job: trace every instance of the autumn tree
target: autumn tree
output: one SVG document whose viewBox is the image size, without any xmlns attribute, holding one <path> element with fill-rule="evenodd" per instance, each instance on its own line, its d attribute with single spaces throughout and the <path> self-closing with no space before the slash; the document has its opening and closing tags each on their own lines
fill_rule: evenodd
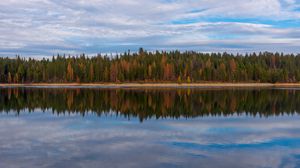
<svg viewBox="0 0 300 168">
<path fill-rule="evenodd" d="M 235 79 L 235 75 L 237 67 L 236 63 L 234 59 L 232 59 L 229 61 L 230 73 L 231 80 L 234 80 Z"/>
<path fill-rule="evenodd" d="M 8 82 L 8 83 L 12 83 L 12 77 L 10 72 L 8 72 L 8 80 L 7 78 Z"/>
<path fill-rule="evenodd" d="M 67 78 L 69 81 L 73 81 L 74 79 L 74 71 L 72 67 L 71 62 L 68 62 L 67 71 Z"/>
<path fill-rule="evenodd" d="M 118 72 L 117 65 L 116 64 L 112 64 L 110 70 L 110 81 L 113 82 L 117 82 L 118 81 L 117 76 L 118 76 Z"/>
</svg>

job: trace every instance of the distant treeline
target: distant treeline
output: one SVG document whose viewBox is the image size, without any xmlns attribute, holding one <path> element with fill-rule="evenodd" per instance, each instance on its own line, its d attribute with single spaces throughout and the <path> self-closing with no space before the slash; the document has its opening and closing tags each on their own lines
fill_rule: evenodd
<svg viewBox="0 0 300 168">
<path fill-rule="evenodd" d="M 49 82 L 57 83 L 66 82 L 179 82 L 199 82 L 203 81 L 234 82 L 296 82 L 300 81 L 300 55 L 264 52 L 256 54 L 256 53 L 240 55 L 236 55 L 225 53 L 201 53 L 189 51 L 185 52 L 174 51 L 168 52 L 148 52 L 140 49 L 138 53 L 134 53 L 126 52 L 113 57 L 98 55 L 94 57 L 88 57 L 83 54 L 77 57 L 61 55 L 56 56 L 51 59 L 46 59 L 38 60 L 29 58 L 25 59 L 18 56 L 14 59 L 6 58 L 0 58 L 0 83 L 18 83 Z"/>
<path fill-rule="evenodd" d="M 234 89 L 217 90 L 187 89 L 151 89 L 147 90 L 101 89 L 68 89 L 64 88 L 56 89 L 40 89 L 18 88 L 8 88 L 6 89 L 0 88 L 0 112 L 14 112 L 18 115 L 24 111 L 32 112 L 41 110 L 47 112 L 51 112 L 58 115 L 67 115 L 75 113 L 84 116 L 88 113 L 92 113 L 101 116 L 115 114 L 126 118 L 137 117 L 142 121 L 151 118 L 188 118 L 210 116 L 220 116 L 243 115 L 263 117 L 286 115 L 299 115 L 300 111 L 300 90 L 274 90 L 268 89 L 258 90 L 248 89 L 244 90 Z"/>
</svg>

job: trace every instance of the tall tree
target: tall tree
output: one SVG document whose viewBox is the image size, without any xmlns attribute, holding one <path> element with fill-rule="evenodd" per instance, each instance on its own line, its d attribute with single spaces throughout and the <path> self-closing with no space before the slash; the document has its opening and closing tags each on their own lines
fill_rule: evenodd
<svg viewBox="0 0 300 168">
<path fill-rule="evenodd" d="M 74 79 L 74 71 L 72 67 L 71 62 L 68 62 L 67 71 L 67 78 L 69 81 L 73 81 Z"/>
</svg>

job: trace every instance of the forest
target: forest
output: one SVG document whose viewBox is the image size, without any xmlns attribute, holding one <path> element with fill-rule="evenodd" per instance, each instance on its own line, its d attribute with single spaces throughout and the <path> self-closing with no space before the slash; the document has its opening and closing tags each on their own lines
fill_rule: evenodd
<svg viewBox="0 0 300 168">
<path fill-rule="evenodd" d="M 84 53 L 79 56 L 63 55 L 57 55 L 52 57 L 52 59 L 42 59 L 24 58 L 17 56 L 14 58 L 0 57 L 0 83 L 66 83 L 70 82 L 85 83 L 110 82 L 118 83 L 125 82 L 169 82 L 180 83 L 203 82 L 268 82 L 272 83 L 281 82 L 296 82 L 300 81 L 300 55 L 267 52 L 240 54 L 218 53 L 203 53 L 191 51 L 179 52 L 181 51 L 164 51 L 148 52 L 141 48 L 135 53 L 127 52 L 113 56 L 99 54 L 95 56 L 86 56 Z"/>
</svg>

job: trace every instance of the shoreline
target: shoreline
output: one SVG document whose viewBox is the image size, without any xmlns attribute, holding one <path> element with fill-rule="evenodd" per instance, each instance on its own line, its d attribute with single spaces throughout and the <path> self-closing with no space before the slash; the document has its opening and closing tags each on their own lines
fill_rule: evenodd
<svg viewBox="0 0 300 168">
<path fill-rule="evenodd" d="M 240 88 L 253 87 L 257 88 L 276 87 L 295 87 L 300 88 L 300 83 L 180 83 L 182 84 L 176 83 L 36 83 L 16 84 L 14 83 L 10 84 L 6 84 L 0 83 L 0 87 L 4 87 L 2 88 L 9 87 L 44 87 L 42 88 L 49 87 L 86 87 L 113 88 L 226 88 L 230 87 L 235 88 Z"/>
</svg>

